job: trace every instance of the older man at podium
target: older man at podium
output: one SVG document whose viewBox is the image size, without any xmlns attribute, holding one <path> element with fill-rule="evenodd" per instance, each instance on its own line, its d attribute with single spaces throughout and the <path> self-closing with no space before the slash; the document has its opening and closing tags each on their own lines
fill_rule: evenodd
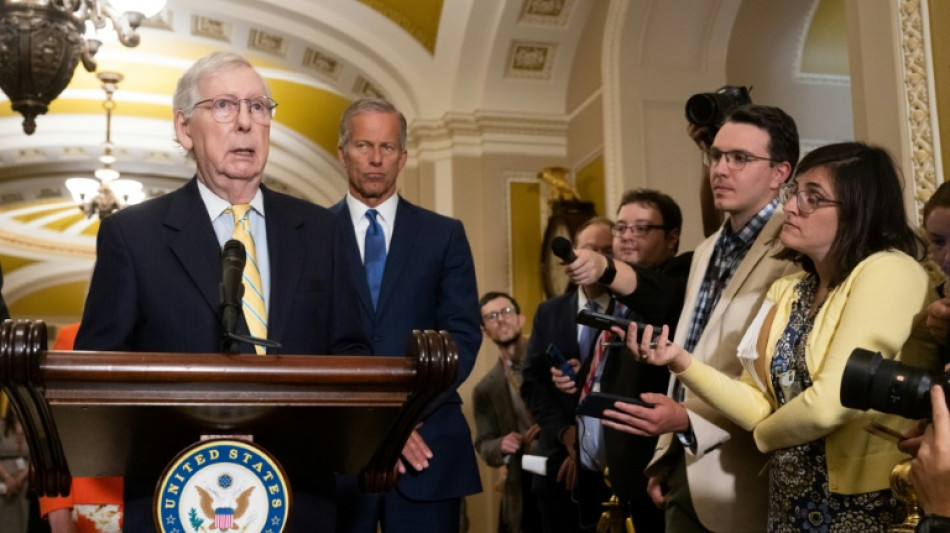
<svg viewBox="0 0 950 533">
<path fill-rule="evenodd" d="M 76 345 L 77 350 L 218 353 L 228 345 L 233 352 L 264 355 L 278 351 L 284 354 L 369 354 L 344 254 L 341 224 L 330 212 L 311 203 L 269 190 L 261 182 L 268 155 L 270 127 L 276 103 L 262 77 L 245 58 L 229 53 L 214 53 L 199 60 L 182 75 L 173 97 L 176 140 L 197 164 L 197 176 L 176 191 L 119 212 L 103 220 L 97 241 L 97 260 Z M 290 527 L 333 531 L 336 511 L 323 496 L 332 494 L 332 476 L 325 485 L 312 474 L 305 486 L 295 483 L 294 512 Z M 234 333 L 240 341 L 227 342 L 221 315 L 222 246 L 232 238 L 242 243 L 246 253 L 244 267 L 234 279 L 244 279 L 243 299 L 235 303 Z M 151 495 L 155 479 L 139 484 L 127 479 L 125 531 L 152 531 Z"/>
</svg>

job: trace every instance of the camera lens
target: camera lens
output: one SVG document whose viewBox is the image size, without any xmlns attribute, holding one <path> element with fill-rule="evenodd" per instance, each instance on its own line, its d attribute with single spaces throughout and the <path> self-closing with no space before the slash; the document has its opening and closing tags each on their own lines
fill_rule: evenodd
<svg viewBox="0 0 950 533">
<path fill-rule="evenodd" d="M 840 393 L 840 399 L 843 406 L 863 410 L 872 409 L 913 419 L 928 418 L 931 412 L 929 391 L 934 382 L 934 376 L 926 370 L 905 365 L 895 361 L 884 359 L 880 353 L 858 348 L 853 351 L 847 363 L 843 374 Z"/>
<path fill-rule="evenodd" d="M 689 98 L 686 104 L 686 116 L 688 121 L 698 127 L 703 127 L 716 126 L 721 114 L 720 110 L 720 106 L 715 93 L 700 93 Z"/>
</svg>

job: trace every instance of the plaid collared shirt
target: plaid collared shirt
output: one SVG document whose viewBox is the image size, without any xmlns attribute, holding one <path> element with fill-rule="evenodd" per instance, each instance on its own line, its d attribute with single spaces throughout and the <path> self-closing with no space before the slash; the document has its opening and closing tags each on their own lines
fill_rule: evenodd
<svg viewBox="0 0 950 533">
<path fill-rule="evenodd" d="M 712 313 L 718 303 L 723 290 L 727 285 L 761 231 L 774 213 L 778 205 L 777 198 L 764 207 L 741 228 L 734 232 L 729 224 L 725 224 L 714 247 L 713 253 L 702 282 L 684 348 L 690 352 L 694 349 L 705 328 Z"/>
</svg>

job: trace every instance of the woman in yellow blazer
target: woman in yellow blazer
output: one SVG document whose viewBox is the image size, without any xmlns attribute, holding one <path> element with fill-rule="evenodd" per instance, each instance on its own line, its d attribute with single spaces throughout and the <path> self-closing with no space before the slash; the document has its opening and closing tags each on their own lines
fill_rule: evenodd
<svg viewBox="0 0 950 533">
<path fill-rule="evenodd" d="M 924 310 L 929 280 L 918 261 L 923 258 L 923 243 L 907 222 L 899 178 L 891 157 L 880 148 L 849 141 L 812 150 L 799 164 L 794 178 L 781 191 L 786 217 L 780 237 L 785 250 L 778 255 L 800 263 L 804 271 L 776 280 L 738 350 L 745 369 L 739 379 L 730 379 L 670 342 L 666 326 L 656 343 L 651 344 L 649 326 L 642 344 L 636 344 L 635 325 L 627 332 L 628 345 L 636 356 L 653 364 L 667 365 L 687 387 L 723 412 L 738 425 L 752 431 L 758 449 L 769 454 L 769 531 L 885 531 L 888 524 L 902 521 L 904 512 L 889 490 L 888 472 L 904 456 L 893 443 L 868 434 L 863 428 L 872 420 L 900 430 L 912 423 L 899 417 L 844 408 L 838 399 L 844 366 L 855 347 L 881 352 L 887 358 L 897 358 L 910 335 L 915 316 Z"/>
</svg>

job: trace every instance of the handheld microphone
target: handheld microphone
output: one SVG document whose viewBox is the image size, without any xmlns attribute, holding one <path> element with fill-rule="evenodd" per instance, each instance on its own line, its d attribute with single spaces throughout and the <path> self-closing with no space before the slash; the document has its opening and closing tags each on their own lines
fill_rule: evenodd
<svg viewBox="0 0 950 533">
<path fill-rule="evenodd" d="M 222 281 L 220 287 L 220 297 L 222 308 L 222 322 L 226 336 L 234 333 L 240 316 L 242 312 L 242 299 L 244 288 L 242 281 L 244 268 L 246 261 L 246 254 L 244 245 L 239 240 L 231 239 L 224 244 L 221 254 Z"/>
<path fill-rule="evenodd" d="M 569 240 L 561 236 L 557 236 L 552 239 L 551 246 L 552 252 L 559 258 L 567 264 L 573 263 L 577 258 L 576 254 L 574 253 L 572 244 Z"/>
</svg>

